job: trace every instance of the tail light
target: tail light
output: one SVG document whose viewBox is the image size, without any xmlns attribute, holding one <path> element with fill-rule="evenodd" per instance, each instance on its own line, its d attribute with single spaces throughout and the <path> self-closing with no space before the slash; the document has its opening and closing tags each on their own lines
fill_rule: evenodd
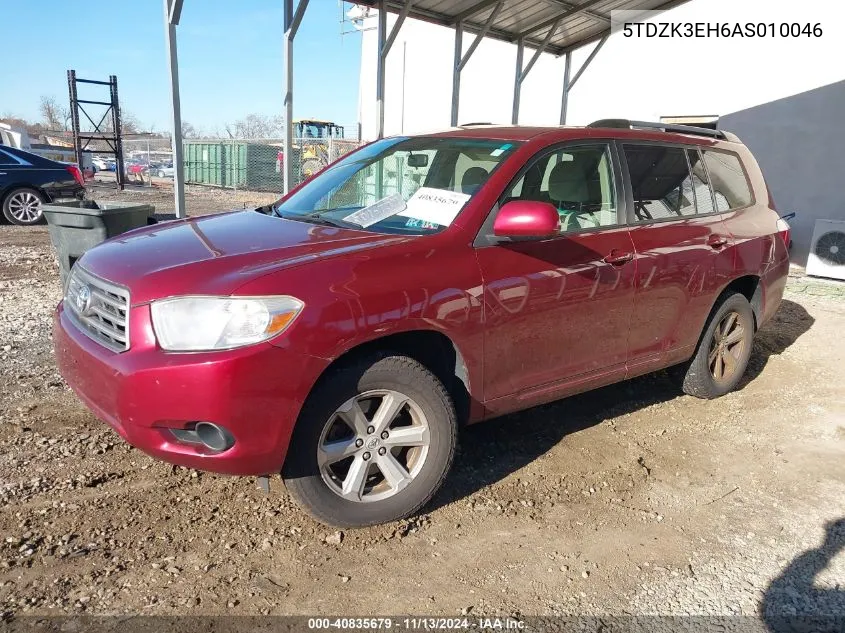
<svg viewBox="0 0 845 633">
<path fill-rule="evenodd" d="M 790 237 L 791 228 L 787 220 L 795 217 L 795 213 L 791 213 L 777 219 L 777 230 L 788 250 L 791 246 L 791 235 Z"/>
<path fill-rule="evenodd" d="M 77 165 L 70 165 L 66 167 L 68 172 L 72 175 L 74 179 L 79 185 L 84 187 L 85 185 L 82 173 Z"/>
</svg>

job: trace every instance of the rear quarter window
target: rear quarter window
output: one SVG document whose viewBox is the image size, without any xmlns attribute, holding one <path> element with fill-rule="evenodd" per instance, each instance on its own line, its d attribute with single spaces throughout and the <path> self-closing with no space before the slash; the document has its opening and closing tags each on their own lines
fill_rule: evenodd
<svg viewBox="0 0 845 633">
<path fill-rule="evenodd" d="M 702 151 L 718 211 L 727 211 L 748 206 L 752 203 L 753 198 L 747 176 L 737 155 L 728 152 L 709 150 Z"/>
</svg>

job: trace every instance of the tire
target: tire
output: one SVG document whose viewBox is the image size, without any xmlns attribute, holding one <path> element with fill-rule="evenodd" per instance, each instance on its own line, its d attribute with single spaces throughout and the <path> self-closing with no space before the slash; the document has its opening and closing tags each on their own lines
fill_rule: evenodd
<svg viewBox="0 0 845 633">
<path fill-rule="evenodd" d="M 9 192 L 3 200 L 2 210 L 5 217 L 11 224 L 26 226 L 38 224 L 43 221 L 43 217 L 42 206 L 45 201 L 44 197 L 36 190 L 29 188 L 16 188 Z"/>
<path fill-rule="evenodd" d="M 401 519 L 418 511 L 442 484 L 452 464 L 457 441 L 457 420 L 454 405 L 442 383 L 420 363 L 406 356 L 381 354 L 372 356 L 331 373 L 319 382 L 305 404 L 296 425 L 282 473 L 287 488 L 303 508 L 319 522 L 342 528 L 362 527 Z M 378 416 L 385 403 L 394 403 L 398 416 Z M 375 425 L 389 417 L 386 439 Z M 399 438 L 413 435 L 417 445 L 403 444 Z M 344 446 L 344 458 L 338 460 L 339 446 Z M 392 471 L 393 486 L 384 473 Z M 346 423 L 357 418 L 357 425 Z M 365 418 L 356 417 L 357 412 L 362 412 Z M 403 397 L 409 399 L 399 407 Z M 402 470 L 394 469 L 397 462 Z M 331 448 L 320 452 L 320 447 Z"/>
<path fill-rule="evenodd" d="M 712 399 L 722 396 L 736 388 L 745 372 L 752 351 L 755 322 L 752 308 L 746 297 L 738 293 L 730 293 L 724 295 L 711 314 L 692 360 L 684 367 L 682 388 L 685 393 L 702 399 Z"/>
</svg>

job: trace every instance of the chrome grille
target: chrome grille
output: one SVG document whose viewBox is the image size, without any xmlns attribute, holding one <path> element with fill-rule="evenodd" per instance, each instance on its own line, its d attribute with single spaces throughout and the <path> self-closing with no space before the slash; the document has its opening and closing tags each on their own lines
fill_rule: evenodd
<svg viewBox="0 0 845 633">
<path fill-rule="evenodd" d="M 65 309 L 80 329 L 95 341 L 116 352 L 121 352 L 129 349 L 129 292 L 124 288 L 113 284 L 93 275 L 76 265 L 72 270 L 67 283 L 64 300 Z"/>
</svg>

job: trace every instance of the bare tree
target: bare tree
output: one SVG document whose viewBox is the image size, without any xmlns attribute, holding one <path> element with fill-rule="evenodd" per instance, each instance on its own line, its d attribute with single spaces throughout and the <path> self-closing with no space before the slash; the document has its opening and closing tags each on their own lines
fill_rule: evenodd
<svg viewBox="0 0 845 633">
<path fill-rule="evenodd" d="M 47 129 L 52 130 L 66 130 L 67 109 L 60 105 L 55 97 L 42 95 L 40 99 L 40 104 L 39 108 L 43 122 Z"/>
<path fill-rule="evenodd" d="M 191 123 L 187 121 L 183 120 L 181 123 L 181 132 L 183 138 L 194 138 L 198 136 L 197 131 Z"/>
<path fill-rule="evenodd" d="M 230 138 L 251 139 L 262 139 L 271 138 L 280 135 L 281 131 L 279 119 L 253 113 L 248 115 L 244 118 L 236 121 L 232 124 L 227 124 L 225 127 L 226 132 Z"/>
<path fill-rule="evenodd" d="M 121 134 L 136 134 L 142 131 L 140 123 L 136 116 L 124 108 L 120 107 L 120 112 Z M 110 112 L 105 118 L 101 126 L 101 130 L 105 132 L 113 132 L 113 118 Z M 81 123 L 81 127 L 85 130 L 91 131 L 92 126 L 86 119 L 85 123 Z M 97 123 L 99 116 L 93 120 Z"/>
<path fill-rule="evenodd" d="M 141 132 L 141 126 L 140 122 L 135 115 L 121 107 L 120 110 L 121 128 L 122 134 L 132 134 Z"/>
</svg>

